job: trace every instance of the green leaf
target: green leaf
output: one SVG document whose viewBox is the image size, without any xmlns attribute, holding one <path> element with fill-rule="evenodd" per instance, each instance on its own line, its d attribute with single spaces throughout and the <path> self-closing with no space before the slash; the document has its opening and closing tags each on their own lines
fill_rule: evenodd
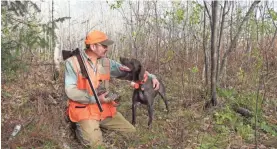
<svg viewBox="0 0 277 149">
<path fill-rule="evenodd" d="M 193 12 L 191 16 L 190 17 L 190 24 L 194 25 L 195 24 L 199 24 L 200 20 L 200 13 L 203 11 L 200 11 L 204 8 L 200 5 L 201 4 L 195 3 L 192 4 L 196 6 L 193 6 Z"/>
<path fill-rule="evenodd" d="M 169 50 L 167 51 L 166 52 L 165 57 L 160 59 L 161 62 L 163 63 L 167 63 L 173 59 L 174 55 L 174 51 L 173 50 Z"/>
<path fill-rule="evenodd" d="M 5 91 L 2 91 L 2 96 L 5 98 L 9 98 L 13 96 L 9 93 Z"/>
<path fill-rule="evenodd" d="M 134 30 L 132 33 L 132 37 L 135 37 L 137 34 Z"/>
<path fill-rule="evenodd" d="M 266 131 L 268 133 L 272 134 L 273 136 L 277 136 L 277 134 L 270 125 L 268 125 L 264 120 L 261 124 L 261 126 L 260 126 L 262 130 Z"/>
<path fill-rule="evenodd" d="M 182 9 L 177 9 L 176 13 L 177 19 L 178 24 L 182 23 L 180 22 L 184 20 L 184 10 Z"/>
<path fill-rule="evenodd" d="M 277 12 L 276 12 L 272 9 L 270 9 L 269 12 L 270 15 L 273 20 L 276 21 L 277 19 Z"/>
<path fill-rule="evenodd" d="M 194 66 L 191 71 L 193 72 L 191 73 L 195 73 L 194 74 L 198 72 L 199 71 L 197 66 Z"/>
<path fill-rule="evenodd" d="M 110 7 L 110 9 L 115 10 L 113 9 L 117 9 L 121 7 L 123 3 L 123 0 L 118 0 L 118 2 L 117 0 L 115 4 L 111 4 Z M 108 4 L 108 1 L 107 2 Z"/>
</svg>

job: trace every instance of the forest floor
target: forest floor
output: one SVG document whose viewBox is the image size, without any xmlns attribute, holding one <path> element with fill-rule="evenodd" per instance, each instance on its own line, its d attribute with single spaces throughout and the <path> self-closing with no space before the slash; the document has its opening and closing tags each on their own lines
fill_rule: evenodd
<svg viewBox="0 0 277 149">
<path fill-rule="evenodd" d="M 164 76 L 163 78 L 166 85 L 170 111 L 167 115 L 163 101 L 158 97 L 156 98 L 153 124 L 152 129 L 147 129 L 148 114 L 145 106 L 140 106 L 137 111 L 137 119 L 136 132 L 126 136 L 115 132 L 104 133 L 105 145 L 98 148 L 115 148 L 144 149 L 148 148 L 189 149 L 255 149 L 257 144 L 259 149 L 273 149 L 277 148 L 277 108 L 276 96 L 263 102 L 258 116 L 257 131 L 255 137 L 255 126 L 253 121 L 256 116 L 244 117 L 234 111 L 231 106 L 235 99 L 245 102 L 256 101 L 253 92 L 238 92 L 234 89 L 230 90 L 218 90 L 218 96 L 219 104 L 215 107 L 203 110 L 205 103 L 201 89 L 197 86 L 186 84 L 186 88 L 185 93 L 181 93 L 179 88 L 174 80 L 169 76 Z M 49 149 L 55 148 L 70 149 L 68 148 L 77 149 L 84 148 L 76 139 L 72 130 L 70 122 L 66 121 L 65 112 L 67 101 L 64 93 L 63 78 L 61 75 L 58 81 L 52 81 L 51 70 L 50 66 L 37 66 L 28 72 L 21 75 L 10 83 L 2 81 L 1 108 L 2 111 L 1 116 L 1 148 L 22 149 L 38 148 Z M 132 89 L 127 81 L 117 80 L 112 80 L 112 88 L 121 95 L 120 105 L 117 110 L 122 113 L 128 121 L 131 121 L 131 103 Z M 14 127 L 19 124 L 23 127 L 15 137 L 11 137 Z M 250 107 L 249 110 L 255 114 L 255 109 Z"/>
</svg>

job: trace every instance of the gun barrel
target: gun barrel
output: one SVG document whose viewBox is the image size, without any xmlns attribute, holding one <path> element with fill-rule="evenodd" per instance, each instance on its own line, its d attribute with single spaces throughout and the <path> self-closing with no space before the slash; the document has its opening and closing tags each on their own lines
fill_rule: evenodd
<svg viewBox="0 0 277 149">
<path fill-rule="evenodd" d="M 90 86 L 95 97 L 96 101 L 97 104 L 100 111 L 101 112 L 103 112 L 103 109 L 101 104 L 99 100 L 96 92 L 94 87 L 93 86 L 90 76 L 88 75 L 88 71 L 86 70 L 88 70 L 86 65 L 85 64 L 84 58 L 83 55 L 83 51 L 82 53 L 80 49 L 75 49 L 80 51 L 79 52 L 79 53 L 82 60 L 83 65 L 85 66 L 85 70 L 86 72 L 85 73 L 87 74 L 87 78 Z"/>
</svg>

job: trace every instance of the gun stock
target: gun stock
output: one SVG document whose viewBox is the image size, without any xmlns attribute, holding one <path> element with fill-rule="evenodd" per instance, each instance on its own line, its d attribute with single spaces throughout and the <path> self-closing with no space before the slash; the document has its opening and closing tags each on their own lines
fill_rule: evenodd
<svg viewBox="0 0 277 149">
<path fill-rule="evenodd" d="M 65 60 L 72 56 L 73 56 L 73 55 L 72 51 L 70 51 L 62 50 L 62 54 L 63 60 Z"/>
</svg>

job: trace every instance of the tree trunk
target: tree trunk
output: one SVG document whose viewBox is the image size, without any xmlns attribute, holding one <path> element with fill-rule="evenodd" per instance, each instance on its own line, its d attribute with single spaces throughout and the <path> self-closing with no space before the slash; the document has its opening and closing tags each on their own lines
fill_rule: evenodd
<svg viewBox="0 0 277 149">
<path fill-rule="evenodd" d="M 70 1 L 68 1 L 69 13 L 69 18 L 70 16 L 69 22 L 68 26 L 69 24 L 69 49 L 72 50 L 71 45 L 71 20 L 70 7 Z"/>
<path fill-rule="evenodd" d="M 208 76 L 208 64 L 209 66 L 208 61 L 208 55 L 206 47 L 207 43 L 206 32 L 206 12 L 204 9 L 204 19 L 203 34 L 203 44 L 204 58 L 204 62 L 205 78 L 205 86 L 207 89 L 209 81 Z"/>
<path fill-rule="evenodd" d="M 213 1 L 212 4 L 212 14 L 211 31 L 211 102 L 213 106 L 215 106 L 217 105 L 216 88 L 216 57 L 217 59 L 216 50 L 216 45 L 217 37 L 216 39 L 217 32 L 218 10 L 218 5 L 219 5 L 218 1 Z"/>
<path fill-rule="evenodd" d="M 187 39 L 188 35 L 188 31 L 189 25 L 186 27 L 185 33 L 185 37 L 184 35 L 186 48 L 185 50 L 186 52 L 186 60 L 187 62 L 189 57 L 188 46 L 188 37 Z M 186 21 L 185 20 L 186 24 L 188 24 L 190 23 L 186 23 L 189 21 L 189 10 L 188 12 L 189 6 L 189 1 L 187 1 L 186 16 Z"/>
<path fill-rule="evenodd" d="M 159 51 L 160 47 L 159 34 L 160 33 L 159 30 L 158 16 L 157 9 L 157 2 L 158 1 L 154 2 L 155 12 L 155 16 L 156 30 L 156 58 L 158 62 L 158 75 L 160 72 L 160 66 L 159 53 L 160 55 Z"/>
<path fill-rule="evenodd" d="M 225 12 L 226 10 L 228 1 L 226 1 L 225 0 L 223 9 L 222 13 L 222 17 L 221 21 L 220 32 L 218 41 L 217 52 L 217 60 L 216 75 L 216 82 L 218 82 L 219 70 L 220 62 L 219 64 L 220 60 L 220 53 L 221 41 L 223 33 L 224 24 L 226 12 Z"/>
<path fill-rule="evenodd" d="M 59 76 L 60 69 L 59 62 L 59 55 L 60 51 L 59 48 L 60 48 L 58 43 L 60 42 L 57 42 L 59 38 L 56 39 L 56 43 L 54 40 L 55 40 L 54 37 L 55 32 L 57 32 L 57 29 L 54 30 L 54 0 L 52 0 L 52 40 L 51 49 L 53 50 L 54 56 L 52 57 L 54 57 L 53 61 L 54 59 L 53 63 L 54 61 L 53 77 L 54 80 L 57 80 Z M 55 43 L 57 44 L 54 44 Z"/>
<path fill-rule="evenodd" d="M 130 8 L 130 16 L 131 30 L 131 38 L 129 39 L 131 39 L 130 43 L 130 47 L 132 56 L 133 57 L 137 58 L 137 52 L 134 46 L 135 42 L 134 44 L 135 40 L 134 42 L 134 35 L 135 37 L 134 32 L 133 17 L 132 10 L 132 6 L 131 2 L 129 2 Z"/>
<path fill-rule="evenodd" d="M 54 70 L 54 80 L 57 80 L 59 76 L 60 68 L 60 45 L 58 41 L 57 41 L 54 48 L 54 67 L 55 65 Z"/>
</svg>

